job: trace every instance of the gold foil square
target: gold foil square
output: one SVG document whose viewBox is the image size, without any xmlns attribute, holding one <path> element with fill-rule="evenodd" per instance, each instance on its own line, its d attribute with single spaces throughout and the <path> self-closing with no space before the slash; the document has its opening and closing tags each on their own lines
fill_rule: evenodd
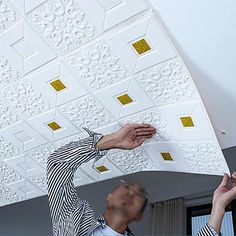
<svg viewBox="0 0 236 236">
<path fill-rule="evenodd" d="M 182 123 L 183 127 L 194 127 L 194 124 L 192 118 L 189 116 L 185 116 L 187 117 L 180 117 L 180 119 Z"/>
<path fill-rule="evenodd" d="M 97 166 L 96 169 L 100 172 L 104 172 L 109 170 L 104 166 L 103 165 L 101 166 Z"/>
<path fill-rule="evenodd" d="M 128 94 L 124 94 L 116 98 L 120 101 L 120 103 L 123 105 L 125 105 L 130 103 L 134 101 L 132 99 Z"/>
<path fill-rule="evenodd" d="M 140 40 L 132 44 L 132 45 L 138 54 L 141 55 L 144 53 L 145 53 L 151 50 L 151 48 L 145 39 L 144 38 Z"/>
<path fill-rule="evenodd" d="M 171 155 L 172 154 L 165 152 L 167 153 L 161 153 L 161 155 L 165 161 L 173 161 L 173 159 Z"/>
<path fill-rule="evenodd" d="M 49 84 L 58 92 L 66 88 L 66 87 L 62 82 L 60 79 L 58 79 L 53 81 Z"/>
<path fill-rule="evenodd" d="M 61 126 L 54 121 L 47 124 L 53 131 L 55 131 L 61 128 Z"/>
</svg>

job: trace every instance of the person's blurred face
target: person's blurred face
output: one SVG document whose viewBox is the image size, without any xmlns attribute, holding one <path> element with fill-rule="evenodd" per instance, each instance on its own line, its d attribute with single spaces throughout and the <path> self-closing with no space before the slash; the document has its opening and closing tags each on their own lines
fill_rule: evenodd
<svg viewBox="0 0 236 236">
<path fill-rule="evenodd" d="M 142 190 L 137 184 L 131 183 L 123 182 L 112 192 L 107 196 L 106 200 L 108 209 L 114 209 L 123 213 L 129 221 L 134 221 L 132 220 L 138 221 L 142 219 L 142 210 L 145 202 L 145 198 L 146 198 L 145 194 Z"/>
</svg>

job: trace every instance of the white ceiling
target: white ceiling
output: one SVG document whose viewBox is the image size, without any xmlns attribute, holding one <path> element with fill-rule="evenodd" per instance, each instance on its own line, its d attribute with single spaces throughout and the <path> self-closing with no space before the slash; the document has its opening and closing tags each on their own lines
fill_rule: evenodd
<svg viewBox="0 0 236 236">
<path fill-rule="evenodd" d="M 45 167 L 48 156 L 60 146 L 73 140 L 77 140 L 86 136 L 81 127 L 84 126 L 96 131 L 104 133 L 113 132 L 128 122 L 147 122 L 155 126 L 159 132 L 155 137 L 140 148 L 133 151 L 113 151 L 97 162 L 96 166 L 105 166 L 109 170 L 101 173 L 91 167 L 92 161 L 82 165 L 75 176 L 75 184 L 78 186 L 143 170 L 174 171 L 218 175 L 229 171 L 226 164 L 198 92 L 186 67 L 176 49 L 166 34 L 157 16 L 153 14 L 151 6 L 144 0 L 114 0 L 110 1 L 102 0 L 90 2 L 86 0 L 48 0 L 34 1 L 30 0 L 12 1 L 0 0 L 2 19 L 0 30 L 1 81 L 0 96 L 1 117 L 0 138 L 1 157 L 0 164 L 0 206 L 36 197 L 47 193 L 46 184 Z M 126 93 L 134 100 L 128 104 L 123 106 L 116 97 Z M 137 45 L 141 39 L 146 41 L 146 52 L 140 55 L 133 45 Z M 65 86 L 61 85 L 62 91 L 56 91 L 50 83 L 59 79 Z M 188 123 L 191 127 L 183 127 L 180 117 L 192 117 Z M 173 161 L 164 161 L 160 153 L 170 153 Z M 55 121 L 58 130 L 54 131 L 47 125 Z M 193 75 L 198 79 L 199 74 L 194 71 Z M 201 79 L 198 85 L 201 90 Z"/>
<path fill-rule="evenodd" d="M 208 112 L 217 136 L 222 148 L 232 147 L 236 145 L 236 127 L 235 123 L 236 117 L 236 81 L 235 74 L 236 62 L 235 58 L 236 52 L 236 1 L 232 0 L 227 0 L 223 1 L 217 0 L 177 0 L 151 0 L 152 5 L 157 9 L 162 19 L 162 21 L 175 43 L 191 73 L 200 93 Z M 223 130 L 227 134 L 222 134 Z"/>
</svg>

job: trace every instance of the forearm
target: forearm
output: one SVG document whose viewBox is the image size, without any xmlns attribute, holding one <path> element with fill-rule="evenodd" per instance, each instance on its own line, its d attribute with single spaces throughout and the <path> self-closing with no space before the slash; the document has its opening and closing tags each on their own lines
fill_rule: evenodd
<svg viewBox="0 0 236 236">
<path fill-rule="evenodd" d="M 97 142 L 96 147 L 98 149 L 102 151 L 103 150 L 107 150 L 111 149 L 116 148 L 116 142 L 114 134 L 107 134 L 109 135 L 105 135 Z"/>
<path fill-rule="evenodd" d="M 223 207 L 216 204 L 217 205 L 213 205 L 210 217 L 208 224 L 212 226 L 215 230 L 218 235 L 220 232 L 222 221 L 224 216 L 225 210 Z"/>
<path fill-rule="evenodd" d="M 90 136 L 84 139 L 77 141 L 69 143 L 58 149 L 53 153 L 52 153 L 48 159 L 47 165 L 47 169 L 48 177 L 57 164 L 61 164 L 64 163 L 61 171 L 67 171 L 67 169 L 70 171 L 75 172 L 78 167 L 82 164 L 91 160 L 91 159 L 95 159 L 97 160 L 106 154 L 107 152 L 104 146 L 104 149 L 100 150 L 96 147 L 96 145 L 102 138 L 103 140 L 103 135 L 87 130 L 86 130 L 89 134 Z"/>
</svg>

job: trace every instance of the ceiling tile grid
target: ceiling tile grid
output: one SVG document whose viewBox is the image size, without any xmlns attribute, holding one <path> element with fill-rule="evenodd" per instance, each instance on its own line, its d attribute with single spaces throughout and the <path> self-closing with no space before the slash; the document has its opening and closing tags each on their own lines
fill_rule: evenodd
<svg viewBox="0 0 236 236">
<path fill-rule="evenodd" d="M 136 122 L 144 122 L 152 124 L 158 131 L 152 139 L 146 141 L 141 147 L 131 151 L 112 150 L 93 165 L 93 161 L 81 165 L 75 174 L 74 185 L 79 186 L 139 171 L 171 171 L 219 175 L 229 171 L 207 114 L 196 87 L 188 70 L 160 22 L 157 14 L 148 1 L 144 0 L 96 0 L 92 2 L 85 0 L 26 0 L 12 1 L 0 0 L 0 161 L 0 206 L 29 199 L 47 194 L 46 164 L 48 156 L 58 148 L 67 143 L 82 139 L 88 136 L 82 127 L 106 134 L 117 131 L 127 123 Z"/>
</svg>

